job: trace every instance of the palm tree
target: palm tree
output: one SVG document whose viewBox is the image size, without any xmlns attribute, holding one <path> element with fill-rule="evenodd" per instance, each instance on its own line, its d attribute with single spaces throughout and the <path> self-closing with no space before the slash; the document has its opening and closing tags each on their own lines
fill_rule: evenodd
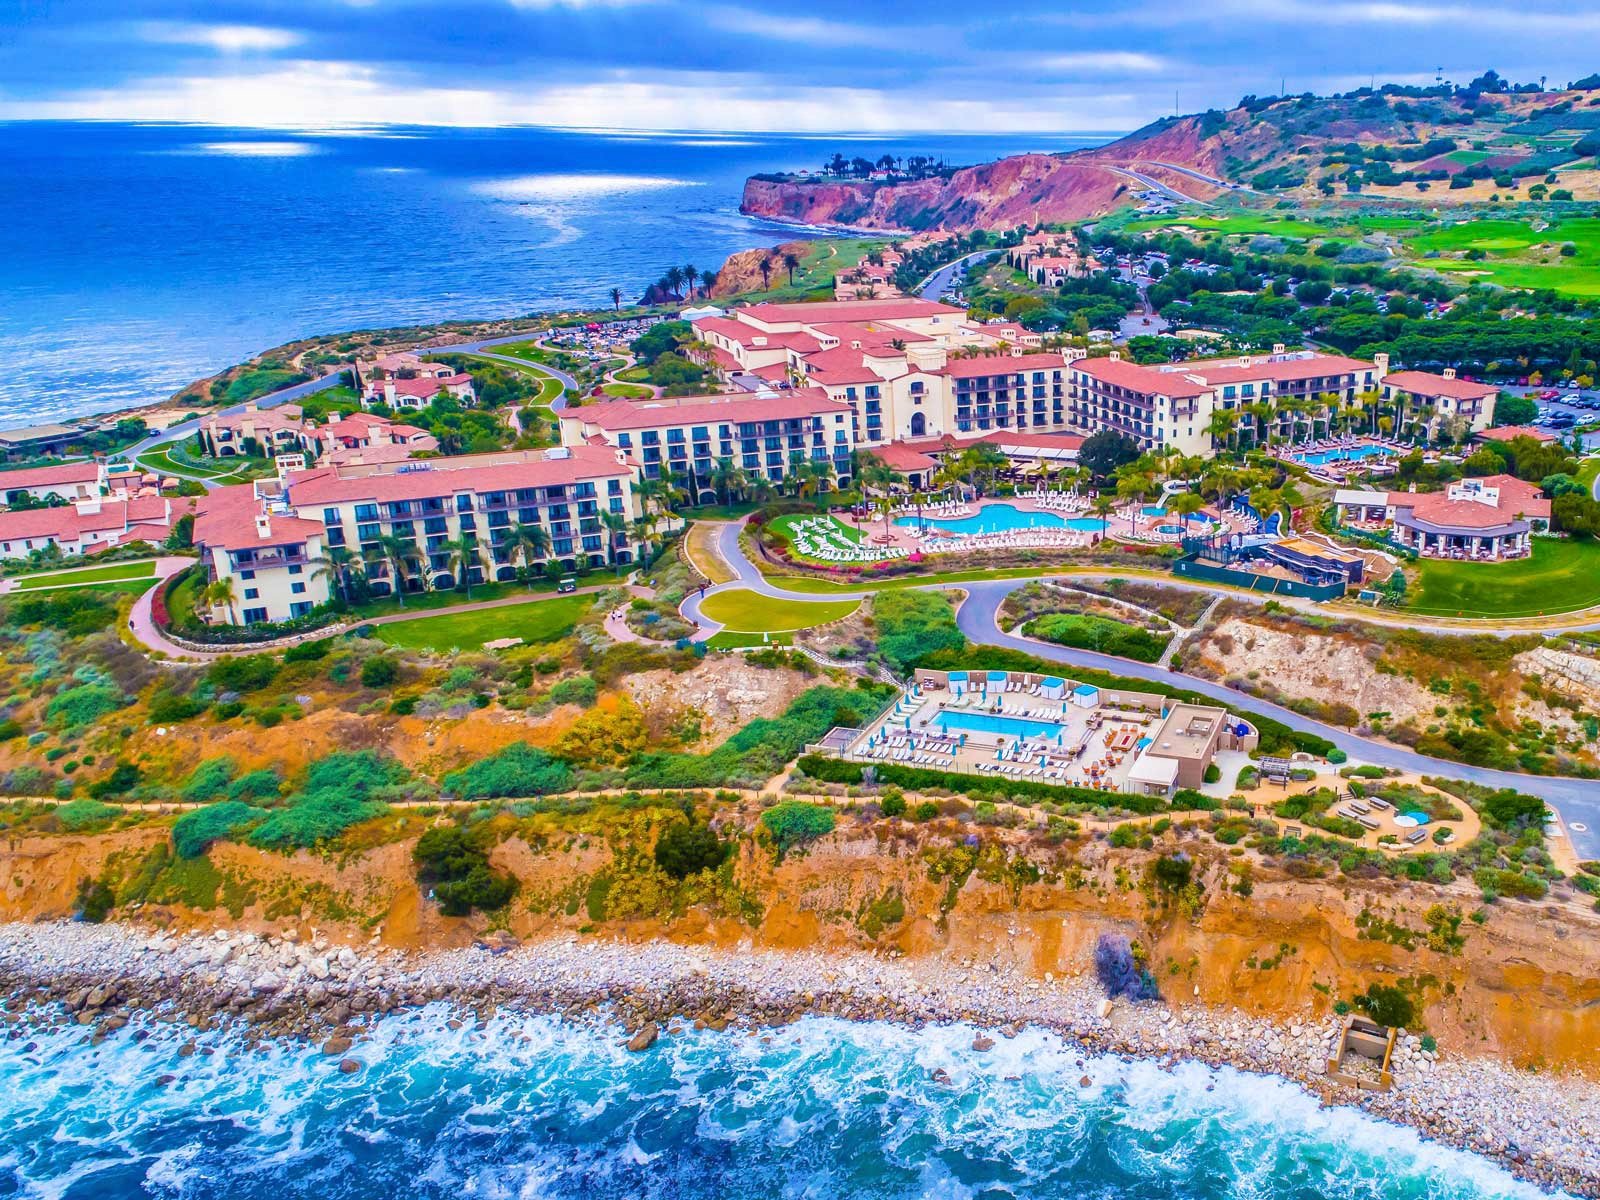
<svg viewBox="0 0 1600 1200">
<path fill-rule="evenodd" d="M 708 481 L 725 506 L 730 503 L 732 493 L 743 490 L 747 481 L 746 472 L 734 463 L 731 458 L 724 457 L 719 459 L 711 473 Z"/>
<path fill-rule="evenodd" d="M 1178 514 L 1181 520 L 1183 533 L 1187 535 L 1187 525 L 1190 517 L 1204 507 L 1204 500 L 1194 492 L 1186 491 L 1173 495 L 1168 503 L 1169 511 Z"/>
<path fill-rule="evenodd" d="M 1096 494 L 1090 505 L 1090 510 L 1102 520 L 1102 537 L 1108 532 L 1108 517 L 1115 507 L 1115 500 L 1109 495 L 1103 491 Z"/>
<path fill-rule="evenodd" d="M 1132 501 L 1135 505 L 1142 505 L 1155 485 L 1152 476 L 1131 472 L 1118 479 L 1116 487 L 1116 495 L 1119 500 Z M 1135 521 L 1135 516 L 1129 513 L 1130 529 Z"/>
<path fill-rule="evenodd" d="M 628 526 L 627 518 L 620 512 L 605 511 L 600 514 L 600 520 L 607 533 L 607 549 L 608 559 L 617 574 L 620 574 L 620 565 L 617 555 L 617 537 L 626 533 Z"/>
<path fill-rule="evenodd" d="M 689 299 L 693 301 L 695 290 L 695 281 L 701 275 L 695 266 L 691 265 L 685 265 L 682 269 L 683 277 L 687 283 L 689 292 Z"/>
<path fill-rule="evenodd" d="M 404 606 L 403 597 L 406 566 L 417 558 L 415 544 L 389 533 L 380 535 L 377 541 L 376 553 L 389 567 L 393 576 L 393 585 L 399 608 Z"/>
<path fill-rule="evenodd" d="M 646 511 L 632 522 L 631 529 L 633 538 L 640 546 L 644 560 L 648 560 L 653 547 L 656 524 L 658 519 L 653 513 Z"/>
<path fill-rule="evenodd" d="M 979 442 L 964 452 L 960 461 L 960 466 L 964 474 L 972 480 L 986 484 L 985 492 L 993 492 L 995 476 L 1010 466 L 1010 458 L 994 444 L 987 442 Z"/>
<path fill-rule="evenodd" d="M 670 295 L 676 298 L 681 298 L 680 289 L 684 281 L 682 267 L 672 266 L 664 274 L 662 281 Z"/>
<path fill-rule="evenodd" d="M 762 257 L 758 262 L 757 266 L 763 280 L 763 290 L 767 290 L 770 286 L 770 277 L 774 266 L 774 262 L 770 255 Z"/>
<path fill-rule="evenodd" d="M 794 273 L 799 267 L 802 261 L 793 251 L 785 253 L 782 257 L 782 264 L 787 271 L 789 284 L 792 288 L 794 284 Z"/>
<path fill-rule="evenodd" d="M 463 585 L 466 599 L 470 601 L 471 577 L 471 569 L 479 561 L 479 552 L 476 536 L 464 532 L 458 539 L 444 542 L 440 548 L 447 552 L 449 566 Z"/>
<path fill-rule="evenodd" d="M 235 617 L 236 586 L 234 576 L 221 576 L 204 590 L 205 599 L 211 607 L 224 607 L 230 624 L 239 624 Z"/>
<path fill-rule="evenodd" d="M 717 270 L 708 270 L 700 272 L 701 296 L 708 299 L 717 282 L 718 274 Z"/>
<path fill-rule="evenodd" d="M 614 310 L 619 312 L 623 294 L 622 290 L 618 287 L 613 286 L 610 290 L 610 297 L 614 306 Z"/>
<path fill-rule="evenodd" d="M 351 565 L 355 560 L 355 555 L 345 546 L 333 546 L 326 549 L 325 554 L 310 561 L 312 579 L 331 579 L 341 603 L 348 603 L 347 573 Z"/>
<path fill-rule="evenodd" d="M 1225 446 L 1231 450 L 1233 439 L 1240 421 L 1241 413 L 1234 409 L 1214 409 L 1205 431 L 1212 438 L 1214 442 Z"/>
<path fill-rule="evenodd" d="M 528 587 L 532 589 L 533 578 L 532 563 L 547 556 L 552 546 L 552 537 L 543 526 L 518 523 L 507 528 L 502 535 L 501 547 L 508 557 L 515 558 L 527 577 Z"/>
</svg>

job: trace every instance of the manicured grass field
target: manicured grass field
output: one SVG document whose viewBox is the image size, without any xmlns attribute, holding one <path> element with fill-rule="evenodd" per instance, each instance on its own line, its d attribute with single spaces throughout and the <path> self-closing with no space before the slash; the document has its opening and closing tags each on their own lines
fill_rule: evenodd
<svg viewBox="0 0 1600 1200">
<path fill-rule="evenodd" d="M 638 384 L 618 383 L 607 383 L 602 386 L 602 392 L 607 396 L 624 399 L 647 399 L 654 395 L 652 388 Z"/>
<path fill-rule="evenodd" d="M 1218 217 L 1155 217 L 1129 222 L 1125 228 L 1131 232 L 1143 232 L 1183 226 L 1201 232 L 1219 232 L 1229 235 L 1265 235 L 1296 238 L 1311 238 L 1328 236 L 1331 228 L 1322 224 L 1294 218 L 1282 218 L 1264 213 L 1250 213 Z"/>
<path fill-rule="evenodd" d="M 1529 222 L 1513 220 L 1463 221 L 1408 237 L 1406 247 L 1412 253 L 1481 251 L 1486 257 L 1476 261 L 1462 259 L 1428 260 L 1418 265 L 1444 271 L 1468 274 L 1507 287 L 1538 289 L 1547 288 L 1573 295 L 1600 296 L 1600 218 L 1571 219 L 1537 232 Z M 1573 257 L 1561 257 L 1559 247 L 1570 241 L 1578 251 Z"/>
<path fill-rule="evenodd" d="M 954 584 L 992 579 L 1029 578 L 1068 572 L 1037 565 L 1026 567 L 906 575 L 888 579 L 873 579 L 866 576 L 853 580 L 834 581 L 829 579 L 787 575 L 767 574 L 768 582 L 785 590 L 799 593 L 825 595 L 843 592 L 858 592 L 920 587 L 947 583 Z"/>
<path fill-rule="evenodd" d="M 1536 538 L 1531 559 L 1498 564 L 1422 560 L 1414 565 L 1418 578 L 1409 612 L 1472 617 L 1513 617 L 1566 612 L 1600 604 L 1600 544 Z"/>
<path fill-rule="evenodd" d="M 768 645 L 779 646 L 787 646 L 792 644 L 792 636 L 785 634 L 732 633 L 725 631 L 712 636 L 706 643 L 709 649 L 735 649 Z"/>
<path fill-rule="evenodd" d="M 581 596 L 563 596 L 516 605 L 422 618 L 378 626 L 374 631 L 376 637 L 392 645 L 413 649 L 447 650 L 452 649 L 477 650 L 487 641 L 518 636 L 531 645 L 556 641 L 570 634 L 578 620 L 595 601 L 594 595 Z"/>
<path fill-rule="evenodd" d="M 791 631 L 822 625 L 849 615 L 856 609 L 858 601 L 822 601 L 814 602 L 774 599 L 746 589 L 735 589 L 707 596 L 702 602 L 701 611 L 707 618 L 725 626 L 731 632 L 753 633 Z"/>
<path fill-rule="evenodd" d="M 523 360 L 519 363 L 512 363 L 478 354 L 464 354 L 465 358 L 477 358 L 514 370 L 520 370 L 537 378 L 540 382 L 541 392 L 523 403 L 547 406 L 562 395 L 564 387 L 560 380 L 535 364 L 548 357 L 548 352 L 534 348 L 531 342 L 492 346 L 488 349 L 494 355 L 504 355 Z"/>
<path fill-rule="evenodd" d="M 26 590 L 128 580 L 148 579 L 153 577 L 155 565 L 153 561 L 146 560 L 141 562 L 129 562 L 76 570 L 56 571 L 18 577 L 16 586 L 20 590 Z"/>
<path fill-rule="evenodd" d="M 272 473 L 274 469 L 270 460 L 238 458 L 236 466 L 231 460 L 227 465 L 219 466 L 212 463 L 191 463 L 177 460 L 166 450 L 153 450 L 137 457 L 136 463 L 147 470 L 163 475 L 174 475 L 179 477 L 202 478 L 221 485 L 243 483 Z"/>
</svg>

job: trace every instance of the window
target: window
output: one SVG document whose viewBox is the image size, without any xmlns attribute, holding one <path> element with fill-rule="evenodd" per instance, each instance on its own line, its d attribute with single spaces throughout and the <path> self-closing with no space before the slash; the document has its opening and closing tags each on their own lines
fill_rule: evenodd
<svg viewBox="0 0 1600 1200">
<path fill-rule="evenodd" d="M 291 593 L 297 595 L 302 595 L 306 593 L 307 585 L 303 582 L 297 582 L 291 583 Z"/>
<path fill-rule="evenodd" d="M 249 600 L 254 600 L 259 598 L 259 588 L 246 588 L 244 591 L 244 599 Z"/>
<path fill-rule="evenodd" d="M 303 566 L 300 564 L 293 564 L 288 567 L 288 573 L 291 575 L 299 575 L 303 574 Z"/>
<path fill-rule="evenodd" d="M 243 580 L 253 580 L 255 577 L 255 571 L 249 569 L 240 571 L 240 578 Z"/>
<path fill-rule="evenodd" d="M 263 607 L 253 607 L 242 610 L 243 623 L 249 624 L 265 622 L 267 618 L 267 609 Z"/>
</svg>

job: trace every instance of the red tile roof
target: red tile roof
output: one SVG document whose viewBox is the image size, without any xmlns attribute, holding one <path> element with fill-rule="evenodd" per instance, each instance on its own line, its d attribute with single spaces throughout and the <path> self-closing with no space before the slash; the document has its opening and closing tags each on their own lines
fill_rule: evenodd
<svg viewBox="0 0 1600 1200">
<path fill-rule="evenodd" d="M 479 492 L 553 486 L 603 478 L 632 476 L 633 468 L 617 462 L 613 450 L 578 445 L 551 458 L 551 452 L 540 450 L 419 460 L 377 466 L 322 467 L 290 475 L 287 480 L 290 503 L 296 507 L 369 500 L 384 502 L 439 497 L 461 492 Z"/>
<path fill-rule="evenodd" d="M 1255 358 L 1248 366 L 1241 365 L 1239 358 L 1191 360 L 1178 365 L 1186 372 L 1198 375 L 1211 384 L 1217 384 L 1262 381 L 1284 382 L 1362 372 L 1374 369 L 1373 363 L 1344 357 L 1308 352 L 1303 355 L 1295 354 Z"/>
<path fill-rule="evenodd" d="M 893 470 L 904 473 L 930 470 L 938 466 L 937 460 L 905 443 L 895 442 L 873 448 L 868 452 Z"/>
<path fill-rule="evenodd" d="M 1463 400 L 1478 399 L 1498 394 L 1498 387 L 1421 371 L 1402 371 L 1387 375 L 1382 379 L 1383 384 L 1416 395 L 1426 397 L 1446 397 Z"/>
<path fill-rule="evenodd" d="M 1556 436 L 1553 432 L 1533 426 L 1513 426 L 1496 427 L 1484 430 L 1477 435 L 1479 439 L 1507 442 L 1523 437 L 1531 438 L 1542 443 L 1548 443 L 1556 440 Z"/>
<path fill-rule="evenodd" d="M 1175 371 L 1165 371 L 1123 360 L 1100 357 L 1081 359 L 1073 364 L 1074 369 L 1102 382 L 1122 387 L 1141 394 L 1157 394 L 1177 398 L 1200 397 L 1210 390 L 1206 384 L 1188 378 L 1186 374 Z"/>
<path fill-rule="evenodd" d="M 1503 474 L 1476 480 L 1484 487 L 1499 489 L 1498 505 L 1467 499 L 1451 499 L 1448 490 L 1434 493 L 1389 492 L 1387 502 L 1398 511 L 1409 511 L 1412 518 L 1424 521 L 1431 525 L 1467 529 L 1491 529 L 1519 518 L 1549 519 L 1551 512 L 1550 502 L 1537 486 Z"/>
<path fill-rule="evenodd" d="M 1008 375 L 1024 372 L 1059 370 L 1065 370 L 1067 365 L 1063 354 L 1050 352 L 1019 355 L 983 355 L 973 358 L 950 358 L 945 372 L 954 378 L 971 378 Z"/>
<path fill-rule="evenodd" d="M 718 334 L 748 349 L 794 349 L 802 354 L 821 349 L 821 343 L 810 334 L 802 331 L 769 332 L 740 321 L 719 317 L 706 317 L 692 323 L 697 332 Z"/>
<path fill-rule="evenodd" d="M 619 431 L 699 424 L 758 422 L 852 413 L 848 404 L 832 400 L 821 388 L 794 388 L 768 395 L 754 394 L 681 399 L 673 402 L 658 400 L 614 401 L 563 411 L 563 418 L 575 418 L 607 430 Z"/>
<path fill-rule="evenodd" d="M 264 503 L 256 497 L 253 483 L 214 489 L 199 499 L 193 537 L 198 545 L 233 550 L 305 543 L 308 538 L 325 533 L 323 523 L 280 513 L 269 514 L 269 533 L 263 538 L 255 518 L 265 511 Z"/>
<path fill-rule="evenodd" d="M 450 375 L 433 378 L 420 378 L 385 380 L 385 387 L 392 382 L 396 394 L 418 398 L 431 399 L 440 391 L 449 386 L 470 383 L 472 376 L 466 373 L 458 373 Z"/>
<path fill-rule="evenodd" d="M 164 536 L 174 521 L 191 507 L 192 501 L 174 500 L 169 508 L 165 498 L 153 496 L 102 501 L 97 512 L 82 513 L 73 505 L 14 512 L 0 512 L 0 541 L 48 537 L 67 542 L 76 541 L 91 533 L 115 533 L 124 535 L 123 540 Z"/>
<path fill-rule="evenodd" d="M 49 466 L 0 471 L 0 493 L 28 488 L 56 486 L 75 483 L 93 483 L 98 481 L 101 465 L 91 460 Z"/>
<path fill-rule="evenodd" d="M 808 377 L 825 384 L 838 385 L 861 383 L 884 383 L 884 377 L 865 365 L 865 354 L 861 351 L 841 346 L 831 350 L 822 351 L 806 356 L 803 361 L 803 369 Z"/>
<path fill-rule="evenodd" d="M 914 298 L 891 298 L 871 300 L 757 304 L 738 310 L 766 324 L 778 324 L 796 322 L 812 325 L 821 322 L 851 322 L 869 320 L 899 320 L 923 318 L 934 316 L 965 316 L 966 309 Z"/>
</svg>

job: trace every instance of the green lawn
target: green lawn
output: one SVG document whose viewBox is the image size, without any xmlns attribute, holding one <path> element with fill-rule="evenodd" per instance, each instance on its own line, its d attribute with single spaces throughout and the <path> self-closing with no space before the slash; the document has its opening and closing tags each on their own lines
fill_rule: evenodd
<svg viewBox="0 0 1600 1200">
<path fill-rule="evenodd" d="M 1448 272 L 1468 274 L 1509 288 L 1549 288 L 1573 295 L 1600 296 L 1600 218 L 1576 218 L 1536 231 L 1530 222 L 1510 219 L 1461 221 L 1407 237 L 1406 248 L 1417 255 L 1433 251 L 1450 255 L 1480 250 L 1485 257 L 1476 261 L 1464 259 L 1426 260 L 1417 265 Z M 1576 256 L 1562 257 L 1558 248 L 1568 241 L 1577 248 Z"/>
<path fill-rule="evenodd" d="M 712 636 L 706 643 L 709 649 L 736 649 L 769 645 L 787 646 L 792 644 L 792 636 L 784 633 L 767 634 L 753 633 L 737 633 L 724 631 Z"/>
<path fill-rule="evenodd" d="M 156 473 L 201 478 L 224 485 L 243 483 L 272 474 L 276 469 L 271 460 L 242 458 L 223 464 L 216 460 L 195 461 L 191 462 L 174 458 L 168 450 L 153 450 L 137 457 L 135 461 L 143 468 Z"/>
<path fill-rule="evenodd" d="M 1284 218 L 1265 213 L 1249 213 L 1219 217 L 1185 216 L 1155 217 L 1131 221 L 1124 228 L 1131 233 L 1165 229 L 1181 226 L 1204 232 L 1218 232 L 1228 235 L 1265 235 L 1296 238 L 1328 237 L 1332 229 L 1327 225 L 1297 218 Z"/>
<path fill-rule="evenodd" d="M 539 366 L 534 364 L 549 357 L 548 352 L 534 348 L 532 342 L 492 346 L 488 352 L 495 355 L 506 355 L 523 361 L 516 363 L 511 363 L 482 354 L 463 353 L 460 357 L 481 359 L 514 370 L 520 370 L 537 378 L 540 382 L 541 391 L 524 403 L 548 406 L 553 400 L 560 397 L 565 389 L 561 381 Z"/>
<path fill-rule="evenodd" d="M 654 393 L 652 388 L 638 384 L 620 383 L 607 383 L 602 386 L 602 392 L 607 396 L 624 399 L 647 399 L 652 397 Z"/>
<path fill-rule="evenodd" d="M 17 579 L 17 589 L 22 590 L 49 588 L 58 586 L 154 578 L 155 563 L 149 559 L 144 561 L 121 563 L 85 569 L 58 571 L 22 576 Z"/>
<path fill-rule="evenodd" d="M 531 589 L 525 584 L 513 582 L 474 584 L 470 597 L 460 590 L 450 589 L 431 592 L 407 593 L 404 598 L 404 610 L 425 610 L 503 598 L 524 594 L 555 594 L 556 581 L 541 578 L 533 583 Z M 392 597 L 375 598 L 355 607 L 351 613 L 357 617 L 388 616 L 400 610 L 400 604 Z M 576 574 L 580 586 L 594 586 L 619 582 L 616 576 L 608 570 Z"/>
<path fill-rule="evenodd" d="M 1473 617 L 1513 617 L 1566 612 L 1600 604 L 1600 544 L 1536 538 L 1531 559 L 1498 564 L 1421 560 L 1414 565 L 1418 579 L 1408 611 L 1424 614 Z"/>
<path fill-rule="evenodd" d="M 855 601 L 807 601 L 774 599 L 746 589 L 734 589 L 705 597 L 701 604 L 701 611 L 706 618 L 723 625 L 731 632 L 753 633 L 794 631 L 828 623 L 850 615 L 859 604 Z"/>
<path fill-rule="evenodd" d="M 531 645 L 553 642 L 569 635 L 580 617 L 596 602 L 593 595 L 580 596 L 559 596 L 518 605 L 427 617 L 379 626 L 373 631 L 377 638 L 392 645 L 412 649 L 452 650 L 477 650 L 487 641 L 518 636 Z"/>
<path fill-rule="evenodd" d="M 798 593 L 825 595 L 836 593 L 911 588 L 947 583 L 955 584 L 992 579 L 1029 578 L 1064 573 L 1061 568 L 1043 565 L 1013 568 L 959 571 L 908 575 L 885 579 L 873 579 L 865 576 L 853 581 L 835 581 L 831 579 L 773 574 L 765 574 L 768 582 L 779 588 Z"/>
</svg>

